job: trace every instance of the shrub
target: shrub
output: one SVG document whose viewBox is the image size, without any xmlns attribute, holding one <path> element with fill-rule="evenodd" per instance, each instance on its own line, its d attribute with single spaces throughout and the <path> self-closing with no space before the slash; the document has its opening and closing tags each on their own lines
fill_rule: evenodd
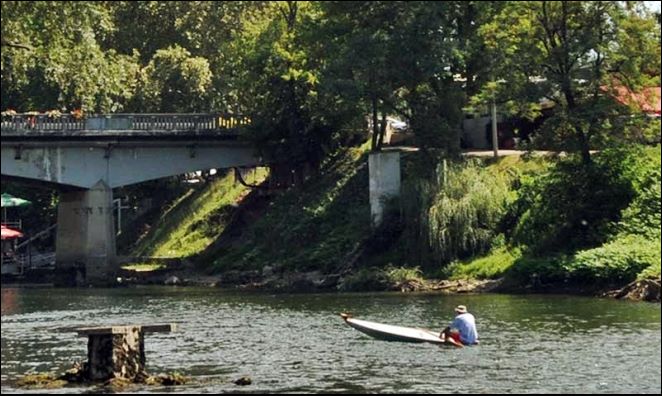
<svg viewBox="0 0 662 396">
<path fill-rule="evenodd" d="M 659 266 L 661 258 L 660 247 L 660 240 L 651 240 L 637 235 L 629 235 L 618 238 L 598 248 L 578 252 L 571 261 L 566 264 L 565 268 L 572 278 L 578 281 L 586 280 L 607 283 L 626 283 L 635 280 L 640 273 L 650 267 Z"/>
<path fill-rule="evenodd" d="M 515 261 L 507 273 L 509 277 L 520 283 L 529 283 L 550 284 L 564 282 L 596 286 L 612 284 L 625 284 L 637 278 L 659 276 L 660 270 L 660 240 L 650 240 L 640 236 L 632 235 L 626 235 L 597 248 L 579 251 L 572 256 L 562 255 L 543 257 L 523 256 Z"/>
<path fill-rule="evenodd" d="M 519 219 L 514 229 L 512 239 L 517 244 L 526 245 L 534 253 L 570 252 L 585 248 L 598 246 L 605 242 L 616 230 L 615 224 L 619 220 L 621 211 L 627 207 L 635 195 L 635 188 L 632 175 L 639 166 L 637 150 L 610 149 L 594 156 L 594 162 L 588 165 L 582 163 L 576 158 L 563 159 L 545 175 L 534 179 L 525 180 L 514 208 Z"/>
<path fill-rule="evenodd" d="M 516 248 L 499 247 L 495 249 L 487 256 L 481 257 L 466 263 L 456 262 L 452 263 L 445 271 L 446 277 L 452 279 L 494 279 L 503 276 L 510 268 L 521 256 L 520 250 Z"/>
<path fill-rule="evenodd" d="M 557 283 L 568 279 L 568 274 L 565 268 L 564 263 L 568 262 L 568 257 L 564 255 L 551 256 L 545 257 L 535 257 L 528 255 L 524 255 L 516 260 L 507 272 L 506 276 L 511 279 L 520 284 L 536 283 L 540 284 Z"/>
<path fill-rule="evenodd" d="M 632 170 L 631 175 L 636 195 L 632 202 L 622 213 L 622 217 L 618 229 L 621 233 L 642 235 L 650 239 L 660 238 L 661 222 L 661 196 L 660 145 L 655 148 L 649 149 L 640 156 L 639 165 Z"/>
<path fill-rule="evenodd" d="M 387 278 L 392 284 L 396 284 L 405 282 L 410 281 L 423 281 L 423 277 L 421 269 L 418 267 L 411 268 L 403 267 L 394 267 L 390 265 L 386 267 L 385 272 Z"/>
</svg>

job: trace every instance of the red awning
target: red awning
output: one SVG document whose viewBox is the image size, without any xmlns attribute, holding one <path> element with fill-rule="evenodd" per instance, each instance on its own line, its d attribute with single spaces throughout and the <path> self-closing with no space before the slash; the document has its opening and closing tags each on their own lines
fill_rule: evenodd
<svg viewBox="0 0 662 396">
<path fill-rule="evenodd" d="M 1 239 L 4 240 L 9 239 L 13 239 L 23 237 L 23 233 L 17 230 L 9 228 L 3 225 L 1 227 Z"/>
</svg>

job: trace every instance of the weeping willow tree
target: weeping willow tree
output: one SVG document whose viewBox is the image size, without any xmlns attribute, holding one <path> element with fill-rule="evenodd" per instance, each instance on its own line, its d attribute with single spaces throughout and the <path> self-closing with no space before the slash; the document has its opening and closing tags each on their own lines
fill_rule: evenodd
<svg viewBox="0 0 662 396">
<path fill-rule="evenodd" d="M 444 265 L 453 260 L 481 254 L 489 250 L 494 239 L 498 234 L 499 224 L 506 212 L 508 203 L 515 199 L 515 193 L 512 189 L 513 180 L 517 178 L 516 174 L 499 167 L 484 167 L 476 159 L 457 163 L 440 162 L 432 179 L 418 181 L 413 185 L 407 186 L 408 191 L 405 195 L 404 209 L 408 231 L 415 241 L 409 248 L 423 261 L 428 268 Z"/>
</svg>

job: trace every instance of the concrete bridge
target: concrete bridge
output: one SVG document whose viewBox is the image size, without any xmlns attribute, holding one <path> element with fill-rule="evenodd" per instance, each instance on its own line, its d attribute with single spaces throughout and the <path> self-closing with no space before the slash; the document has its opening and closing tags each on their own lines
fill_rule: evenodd
<svg viewBox="0 0 662 396">
<path fill-rule="evenodd" d="M 247 118 L 209 114 L 128 114 L 94 115 L 83 118 L 67 114 L 3 114 L 1 126 L 1 178 L 52 184 L 61 192 L 58 210 L 56 249 L 56 271 L 64 282 L 107 284 L 114 278 L 116 267 L 115 234 L 112 207 L 112 189 L 145 181 L 211 168 L 250 167 L 264 164 L 250 144 L 240 139 L 239 129 L 250 122 Z"/>
</svg>

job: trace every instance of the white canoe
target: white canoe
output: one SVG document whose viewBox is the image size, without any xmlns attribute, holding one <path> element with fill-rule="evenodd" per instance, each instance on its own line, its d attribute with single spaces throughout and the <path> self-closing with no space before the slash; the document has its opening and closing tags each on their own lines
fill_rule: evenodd
<svg viewBox="0 0 662 396">
<path fill-rule="evenodd" d="M 370 336 L 381 340 L 407 342 L 426 342 L 438 344 L 443 344 L 447 342 L 440 337 L 440 333 L 426 329 L 418 328 L 414 328 L 384 324 L 352 318 L 349 314 L 342 313 L 340 314 L 348 325 Z"/>
</svg>

